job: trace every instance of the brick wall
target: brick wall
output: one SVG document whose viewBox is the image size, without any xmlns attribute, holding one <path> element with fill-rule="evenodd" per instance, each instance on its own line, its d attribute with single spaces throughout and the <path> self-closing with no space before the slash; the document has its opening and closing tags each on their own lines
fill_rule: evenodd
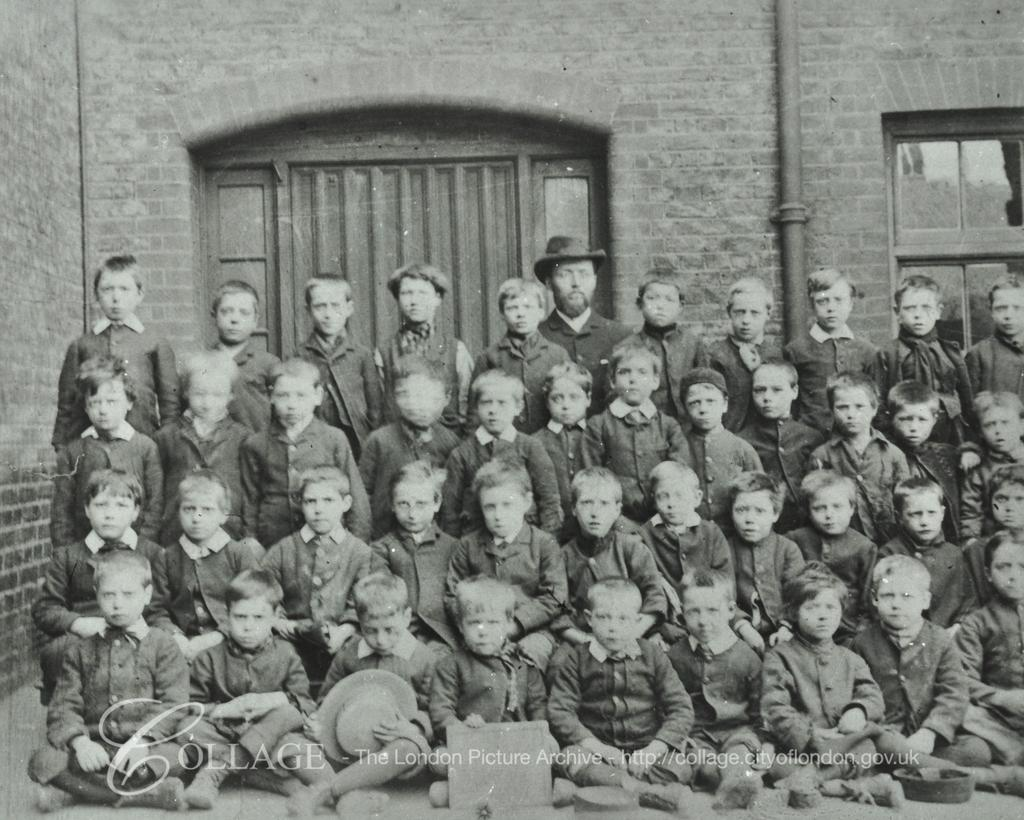
<svg viewBox="0 0 1024 820">
<path fill-rule="evenodd" d="M 62 341 L 82 328 L 82 287 L 77 106 L 73 4 L 70 0 L 55 0 L 43 9 L 32 0 L 6 0 L 0 7 L 0 116 L 4 137 L 5 172 L 0 177 L 0 196 L 5 212 L 0 224 L 0 256 L 3 260 L 0 323 L 4 339 L 0 403 L 3 415 L 0 431 L 0 635 L 0 692 L 8 691 L 33 670 L 26 661 L 31 640 L 27 610 L 35 594 L 35 583 L 49 550 L 46 538 L 53 451 L 49 448 L 57 376 L 63 353 Z"/>
</svg>

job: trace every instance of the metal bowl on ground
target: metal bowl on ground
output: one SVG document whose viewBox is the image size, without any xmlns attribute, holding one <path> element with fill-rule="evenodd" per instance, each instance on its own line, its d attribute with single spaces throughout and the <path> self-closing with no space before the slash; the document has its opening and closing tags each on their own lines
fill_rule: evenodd
<svg viewBox="0 0 1024 820">
<path fill-rule="evenodd" d="M 906 799 L 921 802 L 951 804 L 968 802 L 974 792 L 975 780 L 973 774 L 955 769 L 945 769 L 930 767 L 904 768 L 894 772 L 893 777 L 902 785 Z"/>
</svg>

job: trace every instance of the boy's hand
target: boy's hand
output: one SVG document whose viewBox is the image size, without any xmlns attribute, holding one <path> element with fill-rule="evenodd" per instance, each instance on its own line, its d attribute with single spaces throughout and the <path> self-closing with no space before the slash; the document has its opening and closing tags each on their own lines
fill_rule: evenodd
<svg viewBox="0 0 1024 820">
<path fill-rule="evenodd" d="M 765 650 L 765 644 L 763 636 L 747 621 L 744 620 L 737 624 L 735 630 L 741 639 L 751 647 L 759 655 L 763 655 Z"/>
<path fill-rule="evenodd" d="M 635 751 L 628 756 L 627 769 L 630 775 L 637 778 L 641 778 L 647 770 L 667 753 L 669 747 L 663 741 L 655 740 L 643 748 Z"/>
<path fill-rule="evenodd" d="M 811 732 L 810 749 L 822 751 L 828 746 L 827 741 L 840 737 L 840 730 L 837 728 L 813 728 Z"/>
<path fill-rule="evenodd" d="M 283 692 L 271 692 L 267 693 L 249 693 L 241 697 L 244 699 L 243 714 L 246 720 L 254 720 L 262 717 L 274 709 L 287 704 L 287 695 Z"/>
<path fill-rule="evenodd" d="M 209 715 L 209 720 L 241 720 L 245 718 L 244 710 L 245 708 L 244 700 L 241 704 L 239 701 L 246 696 L 242 696 L 227 703 L 217 705 Z"/>
<path fill-rule="evenodd" d="M 980 464 L 981 459 L 979 454 L 972 450 L 968 450 L 961 453 L 959 465 L 962 472 L 967 472 L 973 469 Z"/>
<path fill-rule="evenodd" d="M 778 630 L 770 635 L 768 642 L 769 646 L 774 647 L 781 643 L 788 642 L 792 637 L 792 632 L 788 626 L 782 625 Z"/>
<path fill-rule="evenodd" d="M 315 742 L 320 742 L 322 727 L 319 717 L 317 713 L 314 713 L 306 717 L 303 727 L 303 733 L 306 738 Z"/>
<path fill-rule="evenodd" d="M 863 709 L 859 707 L 854 707 L 844 712 L 840 718 L 836 727 L 841 734 L 849 734 L 863 730 L 866 726 L 866 715 Z"/>
<path fill-rule="evenodd" d="M 623 752 L 615 747 L 605 744 L 593 737 L 589 737 L 580 742 L 580 746 L 597 755 L 610 765 L 619 768 L 625 769 L 627 765 L 627 761 Z"/>
<path fill-rule="evenodd" d="M 998 691 L 992 696 L 990 702 L 995 706 L 1017 715 L 1024 715 L 1024 689 L 1010 689 Z"/>
<path fill-rule="evenodd" d="M 669 647 L 663 636 L 656 632 L 647 639 L 649 642 L 663 652 L 668 652 Z"/>
<path fill-rule="evenodd" d="M 473 712 L 467 716 L 463 722 L 466 727 L 474 729 L 483 727 L 486 723 L 482 716 Z"/>
<path fill-rule="evenodd" d="M 296 623 L 286 618 L 279 618 L 274 621 L 273 630 L 286 639 L 294 639 L 296 631 Z"/>
<path fill-rule="evenodd" d="M 195 653 L 190 640 L 182 633 L 174 633 L 172 636 L 174 641 L 181 651 L 187 662 L 191 663 L 195 655 Z"/>
<path fill-rule="evenodd" d="M 583 644 L 590 640 L 590 635 L 584 631 L 576 627 L 569 627 L 562 633 L 561 638 L 566 641 L 575 645 Z"/>
<path fill-rule="evenodd" d="M 956 635 L 960 628 L 960 623 L 954 623 L 946 629 L 947 635 L 952 638 Z"/>
<path fill-rule="evenodd" d="M 401 738 L 406 738 L 423 733 L 411 721 L 400 718 L 397 718 L 385 721 L 374 728 L 373 733 L 376 739 L 385 744 L 389 743 Z"/>
<path fill-rule="evenodd" d="M 106 628 L 106 622 L 104 618 L 98 617 L 83 616 L 76 619 L 69 628 L 69 632 L 79 637 L 86 638 L 96 635 L 103 634 Z"/>
<path fill-rule="evenodd" d="M 930 755 L 934 750 L 936 739 L 935 732 L 926 728 L 922 728 L 911 734 L 907 739 L 907 744 L 913 750 L 925 755 Z"/>
<path fill-rule="evenodd" d="M 105 747 L 82 734 L 70 743 L 80 767 L 83 771 L 88 773 L 100 771 L 109 765 L 110 759 Z"/>
<path fill-rule="evenodd" d="M 328 625 L 325 630 L 328 648 L 331 654 L 335 654 L 343 645 L 355 632 L 355 628 L 352 624 L 347 623 L 339 625 Z"/>
</svg>

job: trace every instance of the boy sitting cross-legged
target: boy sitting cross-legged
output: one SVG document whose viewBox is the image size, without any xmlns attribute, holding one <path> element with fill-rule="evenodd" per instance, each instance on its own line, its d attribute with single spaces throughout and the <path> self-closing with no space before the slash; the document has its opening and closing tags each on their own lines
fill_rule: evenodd
<svg viewBox="0 0 1024 820">
<path fill-rule="evenodd" d="M 398 778 L 405 779 L 421 771 L 430 748 L 431 726 L 427 710 L 433 677 L 435 656 L 427 647 L 417 641 L 409 630 L 411 612 L 405 584 L 401 578 L 383 573 L 373 573 L 360 580 L 352 591 L 359 619 L 361 637 L 347 642 L 334 658 L 323 685 L 317 712 L 306 721 L 307 736 L 324 741 L 329 754 L 334 747 L 328 735 L 338 729 L 321 718 L 321 713 L 336 714 L 331 708 L 330 694 L 340 682 L 357 680 L 354 675 L 372 670 L 393 674 L 413 688 L 417 711 L 410 719 L 397 715 L 384 718 L 372 731 L 381 748 L 371 755 L 362 754 L 333 761 L 341 770 L 329 774 L 325 780 L 293 796 L 289 804 L 289 815 L 307 816 L 326 803 L 337 804 L 340 815 L 346 806 L 338 800 L 354 791 L 379 786 Z M 367 708 L 379 707 L 385 698 L 380 697 L 366 704 Z"/>
<path fill-rule="evenodd" d="M 411 462 L 421 460 L 442 468 L 459 442 L 457 435 L 439 422 L 448 400 L 448 385 L 438 363 L 415 357 L 404 357 L 397 362 L 391 378 L 393 394 L 390 398 L 397 414 L 396 420 L 372 432 L 367 439 L 359 463 L 359 469 L 370 501 L 372 516 L 372 538 L 380 538 L 393 528 L 391 488 L 393 480 L 402 467 Z"/>
<path fill-rule="evenodd" d="M 983 442 L 982 455 L 979 463 L 970 470 L 964 479 L 961 494 L 961 532 L 966 539 L 991 534 L 995 531 L 990 515 L 991 501 L 991 477 L 996 468 L 1004 465 L 1024 463 L 1024 402 L 1014 393 L 981 393 L 975 398 L 974 407 Z"/>
<path fill-rule="evenodd" d="M 244 570 L 255 568 L 263 550 L 232 539 L 222 527 L 230 508 L 230 491 L 224 481 L 212 470 L 199 470 L 182 479 L 178 491 L 182 534 L 176 542 L 166 546 L 153 568 L 155 595 L 152 624 L 172 635 L 189 662 L 201 651 L 221 641 L 228 624 L 227 593 L 231 580 Z"/>
<path fill-rule="evenodd" d="M 808 512 L 809 525 L 788 533 L 785 536 L 796 543 L 806 561 L 821 561 L 845 583 L 847 592 L 842 621 L 835 638 L 838 643 L 847 644 L 868 619 L 870 612 L 870 574 L 877 557 L 877 546 L 865 536 L 850 527 L 856 496 L 856 486 L 853 479 L 830 470 L 816 470 L 807 475 L 801 485 L 801 490 Z"/>
<path fill-rule="evenodd" d="M 272 634 L 276 609 L 282 599 L 282 590 L 276 579 L 265 570 L 249 569 L 236 576 L 227 587 L 227 636 L 222 642 L 201 652 L 192 663 L 190 702 L 200 705 L 200 718 L 188 731 L 190 744 L 202 750 L 202 765 L 184 794 L 190 808 L 211 809 L 223 781 L 234 772 L 268 765 L 283 770 L 304 784 L 322 782 L 332 774 L 320 749 L 300 736 L 305 716 L 313 711 L 308 679 L 293 646 Z"/>
<path fill-rule="evenodd" d="M 181 750 L 174 740 L 181 715 L 177 708 L 188 700 L 188 666 L 169 634 L 148 627 L 142 616 L 152 594 L 150 563 L 139 552 L 117 550 L 97 557 L 93 581 L 99 625 L 68 646 L 47 715 L 46 746 L 34 751 L 29 762 L 29 777 L 38 784 L 37 807 L 44 812 L 59 810 L 76 801 L 127 808 L 151 807 L 172 811 L 184 809 Z"/>
<path fill-rule="evenodd" d="M 593 635 L 590 641 L 574 646 L 552 669 L 548 713 L 550 730 L 563 749 L 564 761 L 557 766 L 562 774 L 580 786 L 614 786 L 638 795 L 641 805 L 676 812 L 688 791 L 693 772 L 682 753 L 695 718 L 690 698 L 663 650 L 640 638 L 645 623 L 641 613 L 642 598 L 635 584 L 625 579 L 605 579 L 589 587 L 587 615 Z"/>
<path fill-rule="evenodd" d="M 702 788 L 718 791 L 725 807 L 747 807 L 761 785 L 760 775 L 751 777 L 751 763 L 763 746 L 757 728 L 760 722 L 761 661 L 756 652 L 736 637 L 731 625 L 735 612 L 734 578 L 731 573 L 714 570 L 696 570 L 683 575 L 681 598 L 683 615 L 689 635 L 669 648 L 668 657 L 691 699 L 695 718 L 688 745 L 694 751 L 704 750 L 721 756 L 721 765 L 703 762 L 695 766 L 694 783 Z"/>
<path fill-rule="evenodd" d="M 386 536 L 371 543 L 371 565 L 374 571 L 387 571 L 403 579 L 406 585 L 411 617 L 409 629 L 417 639 L 442 656 L 458 645 L 458 633 L 444 606 L 444 596 L 447 571 L 457 542 L 436 524 L 435 517 L 440 507 L 444 472 L 423 461 L 414 461 L 399 469 L 391 482 L 391 495 L 395 526 Z"/>
<path fill-rule="evenodd" d="M 786 498 L 777 528 L 784 532 L 798 527 L 806 522 L 805 508 L 801 502 L 800 485 L 806 471 L 811 452 L 824 442 L 824 436 L 820 431 L 792 418 L 791 413 L 793 404 L 798 395 L 798 380 L 796 368 L 788 362 L 770 361 L 761 364 L 752 374 L 752 401 L 756 414 L 739 432 L 739 436 L 751 444 L 759 457 L 764 470 L 786 489 Z"/>
<path fill-rule="evenodd" d="M 357 620 L 351 597 L 351 590 L 356 581 L 370 572 L 371 554 L 369 546 L 345 529 L 344 518 L 353 501 L 347 478 L 335 467 L 320 467 L 306 471 L 299 479 L 298 495 L 305 521 L 299 530 L 273 545 L 261 559 L 260 566 L 270 572 L 283 589 L 283 609 L 286 617 L 275 620 L 274 627 L 279 634 L 293 642 L 302 660 L 314 691 L 318 690 L 333 655 L 356 630 Z"/>
<path fill-rule="evenodd" d="M 66 648 L 80 639 L 103 633 L 105 622 L 96 599 L 94 581 L 94 565 L 107 553 L 124 550 L 137 552 L 154 565 L 158 565 L 163 552 L 158 545 L 138 535 L 132 527 L 140 512 L 142 490 L 136 477 L 120 470 L 98 470 L 89 477 L 84 497 L 85 517 L 92 527 L 84 539 L 63 547 L 55 546 L 46 570 L 40 594 L 31 607 L 32 618 L 44 641 L 39 650 L 42 672 L 41 703 L 46 706 L 50 701 Z"/>
<path fill-rule="evenodd" d="M 929 620 L 942 628 L 952 627 L 960 623 L 967 614 L 978 606 L 975 591 L 961 549 L 945 540 L 942 531 L 944 512 L 943 497 L 940 486 L 926 479 L 914 478 L 900 482 L 894 493 L 894 501 L 900 520 L 900 535 L 878 548 L 878 556 L 897 555 L 909 555 L 921 561 L 927 568 L 931 576 L 932 605 L 929 611 Z"/>
<path fill-rule="evenodd" d="M 582 446 L 582 460 L 585 467 L 600 466 L 607 467 L 618 476 L 623 486 L 623 514 L 636 523 L 644 521 L 654 512 L 648 479 L 651 469 L 663 460 L 670 459 L 686 461 L 686 442 L 678 422 L 656 408 L 650 397 L 658 386 L 661 363 L 659 358 L 644 345 L 628 339 L 612 350 L 609 367 L 611 384 L 615 397 L 605 411 L 588 419 Z"/>
<path fill-rule="evenodd" d="M 514 422 L 524 404 L 524 387 L 521 381 L 499 370 L 492 370 L 475 377 L 472 387 L 473 408 L 481 424 L 450 454 L 446 464 L 447 478 L 443 489 L 442 526 L 453 538 L 469 534 L 484 526 L 479 504 L 474 487 L 474 475 L 487 461 L 499 457 L 520 461 L 529 477 L 531 502 L 530 521 L 552 535 L 556 535 L 562 526 L 560 501 L 553 467 L 545 449 L 537 440 L 516 430 Z"/>
<path fill-rule="evenodd" d="M 475 531 L 460 540 L 451 557 L 446 582 L 445 607 L 454 623 L 459 615 L 457 591 L 460 581 L 479 575 L 493 577 L 513 587 L 516 597 L 514 630 L 509 636 L 518 646 L 518 650 L 540 670 L 545 670 L 554 646 L 551 630 L 554 621 L 566 612 L 568 594 L 565 566 L 561 551 L 551 535 L 527 523 L 526 514 L 531 504 L 530 477 L 520 463 L 496 459 L 482 466 L 473 478 L 473 488 L 483 515 L 484 529 Z"/>
</svg>

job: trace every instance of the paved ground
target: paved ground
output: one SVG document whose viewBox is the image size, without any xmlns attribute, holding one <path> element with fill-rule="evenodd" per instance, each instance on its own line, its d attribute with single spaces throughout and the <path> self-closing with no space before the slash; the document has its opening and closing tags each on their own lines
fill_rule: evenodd
<svg viewBox="0 0 1024 820">
<path fill-rule="evenodd" d="M 33 803 L 33 786 L 24 774 L 28 755 L 43 739 L 44 713 L 34 689 L 25 687 L 0 704 L 0 738 L 3 776 L 0 782 L 0 816 L 3 820 L 38 816 Z M 920 803 L 907 803 L 900 815 L 905 820 L 1019 820 L 1024 816 L 1024 799 L 977 792 L 969 804 L 958 806 L 938 806 Z M 717 815 L 724 820 L 816 820 L 824 815 L 834 820 L 885 820 L 895 814 L 890 810 L 826 800 L 815 810 L 799 811 L 782 807 L 777 793 L 766 792 L 752 812 L 733 812 Z M 224 789 L 217 806 L 210 812 L 195 813 L 210 820 L 273 820 L 285 816 L 284 799 L 275 795 L 229 786 Z M 376 817 L 382 820 L 470 820 L 473 814 L 431 810 L 426 797 L 426 780 L 393 788 L 390 800 Z M 51 816 L 63 820 L 109 820 L 110 809 L 76 806 Z M 491 820 L 541 820 L 545 818 L 573 819 L 572 809 L 555 812 L 522 812 L 514 814 L 494 811 Z M 709 796 L 697 794 L 686 808 L 685 815 L 693 820 L 716 815 Z M 629 820 L 655 820 L 668 815 L 642 810 L 628 813 Z M 117 816 L 159 817 L 168 814 L 149 809 L 132 812 L 119 812 Z M 611 814 L 600 814 L 599 818 L 612 818 Z"/>
</svg>

